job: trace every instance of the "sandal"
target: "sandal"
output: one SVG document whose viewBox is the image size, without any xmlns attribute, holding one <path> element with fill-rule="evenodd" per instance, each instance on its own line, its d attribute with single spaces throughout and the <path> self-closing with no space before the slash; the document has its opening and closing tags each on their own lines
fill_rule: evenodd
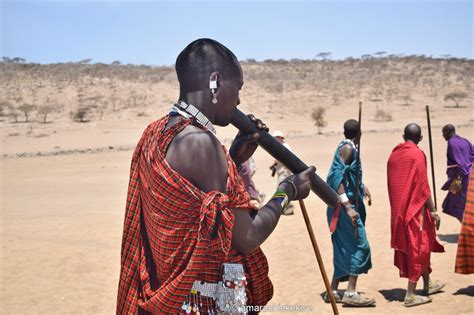
<svg viewBox="0 0 474 315">
<path fill-rule="evenodd" d="M 332 293 L 334 296 L 336 303 L 340 303 L 342 302 L 342 298 L 339 294 L 337 290 L 333 290 L 335 291 L 332 291 Z M 330 303 L 330 301 L 327 291 L 324 296 L 324 299 L 325 303 Z"/>
<path fill-rule="evenodd" d="M 428 290 L 423 290 L 423 293 L 426 295 L 432 295 L 441 292 L 444 287 L 445 287 L 446 283 L 442 283 L 438 281 L 435 281 L 434 283 L 430 281 L 428 288 Z"/>
<path fill-rule="evenodd" d="M 412 295 L 414 296 L 406 297 L 405 298 L 403 304 L 406 307 L 411 307 L 426 304 L 431 302 L 433 298 L 424 296 L 416 295 Z"/>
<path fill-rule="evenodd" d="M 357 292 L 348 293 L 346 292 L 343 297 L 342 302 L 345 306 L 360 307 L 367 307 L 374 306 L 376 302 L 374 299 L 363 297 Z"/>
</svg>

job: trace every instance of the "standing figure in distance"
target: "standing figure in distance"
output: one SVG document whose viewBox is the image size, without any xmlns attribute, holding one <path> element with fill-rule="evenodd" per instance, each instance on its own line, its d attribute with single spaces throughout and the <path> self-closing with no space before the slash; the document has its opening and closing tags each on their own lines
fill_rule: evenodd
<svg viewBox="0 0 474 315">
<path fill-rule="evenodd" d="M 430 295 L 440 292 L 445 285 L 436 281 L 432 282 L 430 278 L 431 269 L 430 262 L 431 252 L 444 252 L 444 248 L 436 240 L 435 226 L 439 227 L 440 219 L 434 206 L 428 181 L 426 155 L 417 145 L 422 139 L 421 129 L 417 124 L 411 123 L 405 127 L 403 138 L 405 142 L 398 145 L 394 148 L 388 160 L 387 170 L 388 188 L 391 210 L 391 247 L 395 250 L 394 257 L 394 264 L 399 270 L 400 277 L 408 278 L 407 290 L 403 305 L 407 307 L 415 306 L 431 302 Z M 425 296 L 415 295 L 416 284 L 421 276 L 423 280 L 423 291 Z"/>
<path fill-rule="evenodd" d="M 448 124 L 443 127 L 442 132 L 444 139 L 448 142 L 447 151 L 447 174 L 448 178 L 446 182 L 442 187 L 442 190 L 449 191 L 442 205 L 443 212 L 457 218 L 461 223 L 463 217 L 464 209 L 466 205 L 466 198 L 469 181 L 472 170 L 472 164 L 474 157 L 473 145 L 466 139 L 456 134 L 455 128 L 452 124 Z"/>
<path fill-rule="evenodd" d="M 346 139 L 342 140 L 337 147 L 327 179 L 327 183 L 339 194 L 342 205 L 336 209 L 329 207 L 327 211 L 328 223 L 330 227 L 333 250 L 334 273 L 331 285 L 331 289 L 337 301 L 349 306 L 366 307 L 375 305 L 375 299 L 364 297 L 356 291 L 356 286 L 359 275 L 367 272 L 372 268 L 371 253 L 365 229 L 366 211 L 363 201 L 365 195 L 368 199 L 371 206 L 371 196 L 369 190 L 362 182 L 362 167 L 357 171 L 357 158 L 358 152 L 355 143 L 359 141 L 361 133 L 358 121 L 352 119 L 344 122 L 344 135 Z M 340 281 L 348 281 L 348 286 L 342 298 L 337 291 Z M 357 172 L 360 172 L 359 194 L 358 209 L 355 209 L 356 187 Z M 330 301 L 326 295 L 326 302 Z"/>
</svg>

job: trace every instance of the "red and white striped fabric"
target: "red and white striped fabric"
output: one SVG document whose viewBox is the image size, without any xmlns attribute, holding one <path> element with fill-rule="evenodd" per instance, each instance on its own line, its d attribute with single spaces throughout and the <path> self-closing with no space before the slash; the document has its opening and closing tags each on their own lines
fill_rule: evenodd
<svg viewBox="0 0 474 315">
<path fill-rule="evenodd" d="M 165 131 L 168 115 L 150 124 L 145 131 L 135 150 L 132 160 L 123 234 L 121 260 L 121 268 L 117 304 L 117 314 L 158 313 L 178 313 L 195 280 L 210 282 L 219 282 L 223 262 L 242 263 L 246 272 L 249 305 L 264 305 L 272 298 L 273 288 L 268 276 L 268 266 L 266 258 L 260 248 L 245 256 L 238 255 L 231 246 L 232 230 L 234 219 L 233 208 L 250 209 L 248 194 L 245 190 L 241 179 L 232 160 L 228 157 L 228 180 L 226 194 L 216 191 L 204 193 L 171 168 L 164 158 L 168 146 L 176 135 L 192 122 L 185 119 Z"/>
<path fill-rule="evenodd" d="M 474 273 L 474 172 L 472 172 L 471 175 L 467 195 L 466 206 L 464 212 L 460 235 L 459 236 L 457 254 L 456 259 L 455 272 L 462 274 L 470 274 Z"/>
<path fill-rule="evenodd" d="M 415 283 L 426 269 L 430 270 L 430 252 L 444 252 L 444 248 L 437 242 L 434 224 L 429 212 L 425 205 L 430 195 L 426 166 L 426 158 L 423 152 L 415 143 L 408 141 L 395 147 L 388 161 L 387 173 L 389 196 L 391 207 L 391 247 L 395 249 L 394 263 L 399 269 L 401 277 L 406 277 Z M 420 215 L 424 216 L 421 222 Z"/>
</svg>

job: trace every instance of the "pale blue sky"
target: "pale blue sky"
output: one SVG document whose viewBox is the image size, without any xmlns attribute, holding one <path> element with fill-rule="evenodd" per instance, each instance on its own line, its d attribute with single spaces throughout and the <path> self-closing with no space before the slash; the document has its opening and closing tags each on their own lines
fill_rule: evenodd
<svg viewBox="0 0 474 315">
<path fill-rule="evenodd" d="M 76 61 L 91 57 L 94 62 L 110 62 L 117 59 L 125 63 L 160 65 L 172 65 L 178 53 L 192 40 L 202 37 L 214 38 L 229 47 L 240 60 L 251 58 L 259 60 L 285 58 L 313 59 L 320 51 L 332 52 L 331 59 L 341 59 L 349 56 L 356 57 L 381 51 L 396 54 L 423 54 L 437 57 L 444 54 L 460 57 L 473 58 L 473 1 L 402 1 L 398 0 L 360 1 L 351 0 L 341 1 L 174 1 L 1 1 L 1 55 L 11 57 L 21 57 L 31 62 L 48 63 Z"/>
</svg>

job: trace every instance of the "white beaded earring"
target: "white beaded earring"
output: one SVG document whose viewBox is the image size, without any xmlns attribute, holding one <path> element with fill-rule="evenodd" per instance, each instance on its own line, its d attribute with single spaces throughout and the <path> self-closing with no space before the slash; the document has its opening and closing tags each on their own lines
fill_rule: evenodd
<svg viewBox="0 0 474 315">
<path fill-rule="evenodd" d="M 213 96 L 212 103 L 214 104 L 218 103 L 218 101 L 216 97 L 215 89 L 217 89 L 217 81 L 216 79 L 212 79 L 212 76 L 210 79 L 209 85 L 209 89 L 210 87 Z"/>
</svg>

